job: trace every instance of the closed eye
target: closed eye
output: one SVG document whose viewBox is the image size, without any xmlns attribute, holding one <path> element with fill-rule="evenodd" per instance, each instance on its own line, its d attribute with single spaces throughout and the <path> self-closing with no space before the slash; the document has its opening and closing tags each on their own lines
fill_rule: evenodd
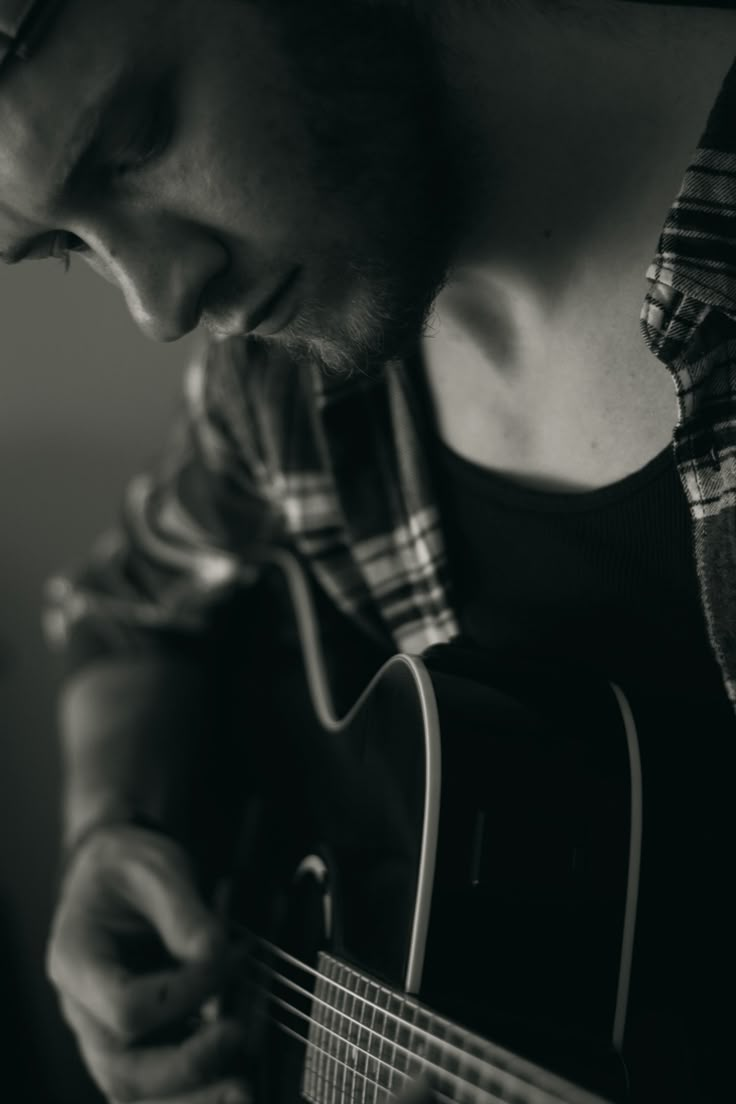
<svg viewBox="0 0 736 1104">
<path fill-rule="evenodd" d="M 76 235 L 70 232 L 58 231 L 44 237 L 33 244 L 14 250 L 5 263 L 15 264 L 25 260 L 41 260 L 54 259 L 62 262 L 67 271 L 69 267 L 70 257 L 72 252 L 82 253 L 88 250 L 86 243 Z"/>
<path fill-rule="evenodd" d="M 125 105 L 124 118 L 111 119 L 107 126 L 89 146 L 70 177 L 70 187 L 82 195 L 99 197 L 103 191 L 125 185 L 132 176 L 158 159 L 168 149 L 174 134 L 174 107 L 170 89 L 163 83 L 152 93 L 140 95 L 133 106 L 128 98 Z M 37 260 L 56 259 L 68 270 L 72 253 L 84 253 L 90 250 L 83 240 L 71 232 L 55 231 L 32 242 L 20 244 L 0 255 L 3 263 L 14 264 L 27 259 Z M 131 112 L 137 121 L 130 126 Z"/>
<path fill-rule="evenodd" d="M 106 161 L 111 176 L 118 177 L 139 170 L 163 154 L 170 143 L 173 133 L 172 112 L 160 103 L 156 110 L 146 112 L 139 125 L 121 147 L 102 157 L 103 167 Z"/>
<path fill-rule="evenodd" d="M 57 232 L 51 240 L 51 247 L 47 255 L 48 258 L 59 260 L 63 264 L 65 271 L 69 270 L 71 258 L 71 252 L 82 253 L 88 250 L 88 247 L 84 241 L 75 234 L 67 232 Z"/>
<path fill-rule="evenodd" d="M 102 173 L 112 183 L 140 170 L 154 161 L 166 151 L 173 134 L 173 112 L 159 101 L 157 109 L 152 112 L 148 111 L 141 125 L 123 146 L 111 156 L 102 158 Z M 72 252 L 82 253 L 88 250 L 87 244 L 74 233 L 60 232 L 53 237 L 51 249 L 47 256 L 61 261 L 68 272 Z"/>
</svg>

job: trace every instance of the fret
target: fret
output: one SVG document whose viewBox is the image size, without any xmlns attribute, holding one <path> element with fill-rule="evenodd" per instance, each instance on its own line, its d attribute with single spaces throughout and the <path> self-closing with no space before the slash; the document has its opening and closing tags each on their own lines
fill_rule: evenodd
<svg viewBox="0 0 736 1104">
<path fill-rule="evenodd" d="M 408 1002 L 403 995 L 397 1001 L 396 1013 L 399 1019 L 396 1025 L 395 1040 L 396 1044 L 394 1062 L 399 1080 L 398 1083 L 402 1085 L 410 1079 L 411 1053 L 411 1025 L 408 1017 L 407 1008 Z"/>
<path fill-rule="evenodd" d="M 461 1100 L 458 1094 L 461 1084 L 458 1079 L 459 1075 L 459 1056 L 455 1050 L 441 1045 L 446 1042 L 455 1043 L 450 1037 L 449 1026 L 445 1021 L 437 1020 L 433 1026 L 434 1038 L 432 1046 L 436 1048 L 437 1059 L 435 1059 L 442 1067 L 441 1077 L 443 1090 L 450 1099 L 454 1102 Z"/>
<path fill-rule="evenodd" d="M 392 1096 L 397 1094 L 403 1085 L 405 1079 L 397 1074 L 397 1045 L 402 1001 L 398 994 L 390 991 L 388 1003 L 389 1016 L 386 1031 L 386 1061 L 390 1064 L 387 1070 L 389 1091 Z"/>
<path fill-rule="evenodd" d="M 454 1078 L 447 1074 L 448 1056 L 441 1044 L 444 1038 L 444 1022 L 428 1014 L 426 1018 L 425 1030 L 430 1033 L 426 1041 L 424 1056 L 431 1069 L 431 1075 L 433 1086 L 443 1094 L 449 1101 L 454 1101 L 454 1093 L 455 1083 Z"/>
<path fill-rule="evenodd" d="M 313 1015 L 318 1028 L 315 1034 L 315 1056 L 314 1065 L 315 1099 L 321 1102 L 324 1098 L 326 1057 L 325 1052 L 325 1032 L 323 1027 L 325 1014 L 324 1004 L 315 1001 L 313 1007 Z M 327 992 L 327 985 L 324 973 L 320 972 L 315 989 L 315 997 L 319 997 L 321 1002 L 325 1000 Z"/>
<path fill-rule="evenodd" d="M 329 982 L 330 963 L 326 956 L 320 965 L 321 971 L 320 996 L 323 1003 L 316 1008 L 316 1015 L 321 1026 L 319 1037 L 319 1051 L 317 1065 L 318 1082 L 317 1089 L 319 1104 L 323 1104 L 327 1101 L 330 1084 L 329 1035 L 327 1027 L 331 1002 L 331 994 L 332 988 Z"/>
<path fill-rule="evenodd" d="M 474 1065 L 465 1048 L 465 1033 L 449 1026 L 445 1032 L 445 1040 L 458 1049 L 446 1050 L 443 1062 L 446 1071 L 451 1078 L 452 1088 L 451 1097 L 457 1104 L 477 1104 L 477 1093 L 473 1088 L 470 1082 L 471 1071 Z"/>
<path fill-rule="evenodd" d="M 420 1009 L 415 1000 L 411 999 L 404 999 L 404 1022 L 407 1033 L 405 1044 L 409 1052 L 407 1056 L 407 1065 L 405 1071 L 410 1080 L 415 1080 L 424 1073 L 424 1062 L 418 1051 L 420 1044 L 420 1039 L 418 1034 L 415 1030 Z"/>
<path fill-rule="evenodd" d="M 346 1073 L 345 1058 L 345 1047 L 343 1041 L 344 1026 L 346 1022 L 343 1015 L 346 999 L 346 995 L 343 988 L 344 980 L 343 972 L 339 964 L 335 963 L 331 975 L 336 984 L 333 990 L 331 1002 L 335 1011 L 332 1026 L 331 1040 L 335 1059 L 333 1073 L 334 1080 L 333 1091 L 334 1100 L 342 1104 L 345 1098 L 344 1094 Z"/>
<path fill-rule="evenodd" d="M 355 1072 L 358 1056 L 358 1052 L 355 1044 L 357 1036 L 355 1023 L 356 1013 L 356 1001 L 355 997 L 356 981 L 355 971 L 345 970 L 343 978 L 344 983 L 349 991 L 345 996 L 344 1006 L 348 1017 L 343 1024 L 342 1033 L 345 1039 L 345 1059 L 346 1065 L 343 1078 L 343 1100 L 354 1101 L 355 1087 Z"/>
<path fill-rule="evenodd" d="M 352 1015 L 356 1023 L 351 1025 L 353 1053 L 352 1057 L 353 1073 L 353 1092 L 350 1100 L 357 1102 L 363 1099 L 364 1092 L 367 1058 L 364 1052 L 367 1048 L 367 1042 L 370 1037 L 366 1029 L 366 1011 L 365 996 L 366 982 L 362 975 L 353 972 L 353 979 L 354 1003 Z"/>
<path fill-rule="evenodd" d="M 375 1029 L 379 1035 L 374 1037 L 374 1046 L 377 1057 L 377 1080 L 380 1087 L 383 1091 L 380 1096 L 380 1101 L 385 1101 L 390 1080 L 386 1063 L 386 1051 L 387 1011 L 391 993 L 381 985 L 378 990 L 376 1000 L 378 1008 Z"/>
<path fill-rule="evenodd" d="M 315 1063 L 315 1045 L 318 1026 L 314 1018 L 311 1018 L 308 1029 L 303 1068 L 301 1090 L 303 1096 L 309 1101 L 315 1101 L 315 1079 L 314 1075 Z M 318 978 L 314 988 L 315 996 L 318 992 L 319 980 Z"/>
<path fill-rule="evenodd" d="M 329 989 L 326 1025 L 328 1029 L 327 1039 L 328 1061 L 328 1087 L 330 1104 L 339 1104 L 338 1087 L 341 1068 L 339 1064 L 339 1032 L 338 1015 L 340 1011 L 340 1001 L 344 995 L 341 989 L 332 984 Z M 328 980 L 333 983 L 338 980 L 339 972 L 339 965 L 334 959 L 330 959 L 328 970 Z"/>
<path fill-rule="evenodd" d="M 355 1099 L 356 1104 L 365 1104 L 372 1096 L 372 1085 L 375 1073 L 375 1061 L 373 1057 L 373 1045 L 374 1037 L 372 1033 L 375 1021 L 375 1007 L 374 998 L 378 987 L 366 977 L 359 976 L 357 991 L 361 999 L 356 1002 L 356 1017 L 359 1022 L 357 1038 L 358 1055 L 356 1065 L 357 1077 Z"/>
<path fill-rule="evenodd" d="M 458 1034 L 458 1041 L 452 1040 L 462 1047 L 463 1055 L 459 1063 L 459 1075 L 463 1078 L 462 1093 L 462 1101 L 468 1104 L 478 1104 L 484 1100 L 481 1087 L 483 1076 L 483 1068 L 478 1061 L 482 1056 L 479 1046 L 467 1033 Z"/>
<path fill-rule="evenodd" d="M 326 1010 L 326 1021 L 327 1033 L 326 1037 L 327 1061 L 327 1094 L 325 1099 L 331 1104 L 338 1104 L 338 1086 L 341 1068 L 338 1063 L 338 1023 L 339 1001 L 342 991 L 334 984 L 339 974 L 339 966 L 335 959 L 330 959 L 327 973 L 328 983 L 326 999 L 329 1006 Z"/>
<path fill-rule="evenodd" d="M 316 980 L 312 1005 L 307 1051 L 305 1058 L 305 1071 L 303 1083 L 303 1093 L 309 1100 L 318 1101 L 323 1100 L 324 1084 L 325 1044 L 323 1024 L 324 1020 L 324 1006 L 322 1002 L 326 999 L 327 985 L 323 970 L 323 964 L 320 964 L 321 968 Z"/>
<path fill-rule="evenodd" d="M 428 1051 L 429 1037 L 426 1033 L 431 1027 L 432 1017 L 423 1007 L 414 1001 L 411 1001 L 411 1019 L 410 1042 L 413 1058 L 410 1067 L 410 1072 L 413 1079 L 424 1076 L 432 1083 L 434 1082 L 434 1072 L 428 1066 Z"/>
<path fill-rule="evenodd" d="M 364 996 L 369 1003 L 365 1005 L 368 1021 L 367 1028 L 364 1038 L 364 1047 L 367 1053 L 365 1059 L 364 1073 L 365 1077 L 363 1084 L 361 1098 L 361 1104 L 376 1104 L 378 1091 L 376 1071 L 375 1051 L 377 1007 L 378 985 L 368 980 Z"/>
</svg>

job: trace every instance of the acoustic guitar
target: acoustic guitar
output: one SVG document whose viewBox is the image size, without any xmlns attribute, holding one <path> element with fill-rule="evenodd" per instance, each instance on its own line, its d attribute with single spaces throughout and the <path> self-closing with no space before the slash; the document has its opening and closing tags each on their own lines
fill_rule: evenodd
<svg viewBox="0 0 736 1104">
<path fill-rule="evenodd" d="M 249 1022 L 258 1059 L 253 1073 L 260 1101 L 384 1104 L 417 1079 L 427 1081 L 438 1100 L 467 1104 L 587 1104 L 626 1097 L 626 1073 L 621 1057 L 629 996 L 641 843 L 641 783 L 636 728 L 625 694 L 604 679 L 581 682 L 576 671 L 504 667 L 472 651 L 444 644 L 419 657 L 401 654 L 387 661 L 344 717 L 334 710 L 309 583 L 296 559 L 279 551 L 262 555 L 262 566 L 281 582 L 293 613 L 305 673 L 262 683 L 269 724 L 262 742 L 271 765 L 271 784 L 252 797 L 245 817 L 231 908 L 233 921 L 248 940 L 252 965 L 228 999 Z"/>
</svg>

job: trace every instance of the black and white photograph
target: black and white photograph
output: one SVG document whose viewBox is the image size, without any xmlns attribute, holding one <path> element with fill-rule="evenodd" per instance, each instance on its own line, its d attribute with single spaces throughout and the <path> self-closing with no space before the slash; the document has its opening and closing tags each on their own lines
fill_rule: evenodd
<svg viewBox="0 0 736 1104">
<path fill-rule="evenodd" d="M 728 0 L 0 0 L 0 1098 L 15 1104 L 723 1104 L 735 1097 L 736 995 L 736 3 Z"/>
</svg>

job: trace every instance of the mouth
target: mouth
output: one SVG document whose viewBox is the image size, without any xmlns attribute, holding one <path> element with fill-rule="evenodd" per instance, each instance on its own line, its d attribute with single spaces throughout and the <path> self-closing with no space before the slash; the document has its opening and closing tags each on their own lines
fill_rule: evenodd
<svg viewBox="0 0 736 1104">
<path fill-rule="evenodd" d="M 297 304 L 297 286 L 303 273 L 300 266 L 295 268 L 275 290 L 253 313 L 248 316 L 247 333 L 265 336 L 274 334 L 287 325 L 296 312 Z"/>
</svg>

